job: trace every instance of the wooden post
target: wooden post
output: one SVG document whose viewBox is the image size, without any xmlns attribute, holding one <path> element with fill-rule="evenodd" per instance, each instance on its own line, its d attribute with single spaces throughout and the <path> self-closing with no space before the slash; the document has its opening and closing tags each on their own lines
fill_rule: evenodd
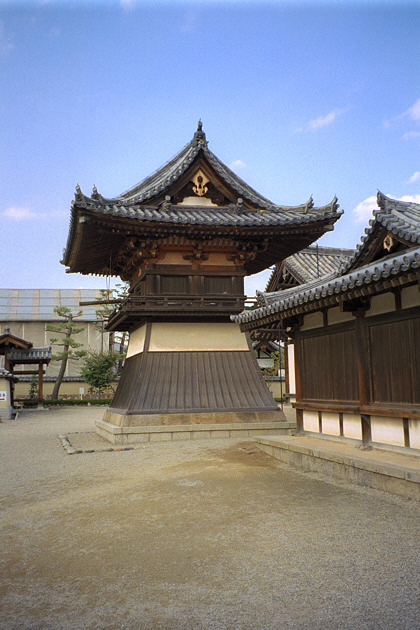
<svg viewBox="0 0 420 630">
<path fill-rule="evenodd" d="M 43 364 L 39 362 L 38 371 L 38 406 L 42 406 L 43 404 Z"/>
<path fill-rule="evenodd" d="M 284 354 L 285 374 L 285 393 L 288 394 L 290 393 L 289 376 L 289 371 L 288 350 L 288 341 L 284 341 Z"/>
<path fill-rule="evenodd" d="M 357 353 L 358 369 L 359 399 L 361 407 L 368 405 L 370 401 L 369 370 L 368 352 L 366 334 L 366 329 L 364 317 L 364 312 L 359 313 L 355 313 L 355 329 Z M 361 414 L 362 441 L 364 446 L 369 446 L 371 443 L 371 436 L 370 415 Z"/>
<path fill-rule="evenodd" d="M 295 379 L 296 401 L 297 403 L 301 402 L 302 398 L 302 379 L 301 381 L 302 363 L 301 340 L 296 335 L 294 342 L 294 349 L 295 353 L 294 357 L 295 371 Z M 300 409 L 296 409 L 297 432 L 303 432 L 304 429 L 303 424 L 303 411 Z"/>
</svg>

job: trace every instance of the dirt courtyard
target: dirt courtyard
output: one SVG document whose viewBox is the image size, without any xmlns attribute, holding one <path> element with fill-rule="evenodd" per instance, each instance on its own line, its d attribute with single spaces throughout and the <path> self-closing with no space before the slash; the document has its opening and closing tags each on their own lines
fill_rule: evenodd
<svg viewBox="0 0 420 630">
<path fill-rule="evenodd" d="M 103 416 L 102 408 L 70 408 L 57 411 L 22 413 L 16 420 L 0 424 L 1 508 L 1 628 L 108 629 L 349 629 L 410 629 L 419 628 L 419 503 L 376 491 L 328 481 L 312 473 L 302 473 L 260 452 L 250 439 L 195 440 L 139 445 L 135 450 L 106 452 L 99 450 L 112 445 L 93 435 L 95 418 Z M 92 448 L 97 452 L 67 455 L 57 436 L 62 433 Z"/>
</svg>

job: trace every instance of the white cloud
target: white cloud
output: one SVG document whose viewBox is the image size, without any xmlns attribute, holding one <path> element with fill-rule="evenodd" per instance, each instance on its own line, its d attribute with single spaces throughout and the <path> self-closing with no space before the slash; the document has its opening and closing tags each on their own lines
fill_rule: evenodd
<svg viewBox="0 0 420 630">
<path fill-rule="evenodd" d="M 377 209 L 377 199 L 376 194 L 367 198 L 360 203 L 354 208 L 352 212 L 355 217 L 355 223 L 366 222 L 372 218 L 372 212 Z"/>
<path fill-rule="evenodd" d="M 377 199 L 376 194 L 367 198 L 360 203 L 353 209 L 352 214 L 354 215 L 354 219 L 355 223 L 366 222 L 373 218 L 373 211 L 378 209 L 377 203 Z M 409 202 L 420 203 L 420 194 L 412 195 L 404 195 L 399 197 L 389 194 L 385 195 L 392 199 L 396 199 L 402 201 Z"/>
<path fill-rule="evenodd" d="M 420 97 L 415 103 L 399 116 L 402 118 L 403 117 L 407 117 L 412 120 L 416 121 L 420 121 Z"/>
<path fill-rule="evenodd" d="M 239 159 L 233 161 L 229 164 L 229 168 L 233 170 L 238 169 L 246 168 L 246 163 Z"/>
<path fill-rule="evenodd" d="M 409 202 L 420 203 L 420 194 L 416 194 L 414 195 L 405 195 L 398 198 L 401 201 Z"/>
<path fill-rule="evenodd" d="M 28 207 L 18 206 L 12 206 L 7 208 L 1 213 L 3 217 L 16 221 L 40 220 L 47 219 L 53 217 L 61 218 L 69 216 L 67 212 L 58 210 L 57 211 L 43 212 L 35 212 Z"/>
<path fill-rule="evenodd" d="M 403 139 L 405 140 L 408 140 L 412 138 L 420 137 L 420 131 L 409 131 L 411 132 L 407 132 L 403 135 Z"/>
<path fill-rule="evenodd" d="M 133 0 L 120 0 L 120 5 L 124 11 L 128 11 L 127 12 L 135 8 L 135 1 Z"/>
<path fill-rule="evenodd" d="M 18 207 L 12 206 L 3 211 L 3 216 L 12 219 L 16 221 L 20 221 L 39 218 L 38 215 L 26 207 Z"/>
<path fill-rule="evenodd" d="M 183 33 L 187 33 L 197 30 L 195 29 L 199 26 L 199 22 L 201 13 L 200 9 L 195 6 L 185 11 L 180 27 L 180 31 Z"/>
<path fill-rule="evenodd" d="M 331 124 L 341 115 L 346 111 L 346 109 L 340 108 L 336 108 L 327 114 L 323 116 L 309 120 L 303 127 L 299 127 L 294 130 L 294 133 L 301 133 L 307 131 L 314 132 Z"/>
<path fill-rule="evenodd" d="M 420 124 L 420 97 L 414 104 L 407 108 L 404 112 L 388 120 L 385 120 L 384 123 L 385 127 L 389 128 L 392 124 L 396 124 L 400 121 L 405 121 L 409 123 L 414 123 L 414 126 L 418 128 Z M 404 140 L 408 140 L 414 138 L 420 137 L 420 130 L 416 129 L 412 129 L 404 133 L 402 137 Z"/>
<path fill-rule="evenodd" d="M 10 36 L 6 34 L 3 21 L 0 19 L 0 56 L 4 57 L 8 55 L 15 47 Z"/>
<path fill-rule="evenodd" d="M 333 110 L 326 115 L 325 116 L 321 116 L 315 119 L 313 119 L 308 122 L 308 126 L 311 131 L 315 131 L 331 124 L 346 110 L 338 108 Z"/>
<path fill-rule="evenodd" d="M 407 183 L 413 183 L 420 180 L 420 171 L 415 171 L 412 176 L 405 182 Z"/>
</svg>

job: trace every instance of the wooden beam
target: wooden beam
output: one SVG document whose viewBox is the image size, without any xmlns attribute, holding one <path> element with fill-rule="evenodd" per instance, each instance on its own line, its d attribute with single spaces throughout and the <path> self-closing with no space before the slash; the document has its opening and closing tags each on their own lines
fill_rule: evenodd
<svg viewBox="0 0 420 630">
<path fill-rule="evenodd" d="M 25 370 L 14 372 L 15 377 L 16 376 L 25 375 L 38 375 L 39 373 L 39 369 L 37 370 Z M 41 366 L 43 364 L 40 364 L 40 368 Z M 45 374 L 44 372 L 43 374 Z"/>
</svg>

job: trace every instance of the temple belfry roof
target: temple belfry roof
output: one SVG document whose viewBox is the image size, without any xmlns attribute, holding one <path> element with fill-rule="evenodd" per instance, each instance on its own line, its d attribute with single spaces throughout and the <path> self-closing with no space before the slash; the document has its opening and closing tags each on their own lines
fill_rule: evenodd
<svg viewBox="0 0 420 630">
<path fill-rule="evenodd" d="M 232 171 L 209 150 L 207 139 L 200 121 L 191 141 L 165 164 L 132 188 L 114 198 L 106 198 L 94 187 L 91 196 L 85 195 L 78 185 L 72 207 L 72 215 L 68 240 L 62 262 L 75 272 L 104 274 L 107 267 L 111 274 L 120 275 L 109 261 L 121 244 L 115 226 L 126 226 L 126 235 L 150 232 L 159 228 L 161 234 L 184 234 L 199 229 L 205 230 L 207 235 L 217 228 L 224 230 L 223 235 L 238 238 L 246 231 L 249 238 L 250 231 L 262 236 L 268 233 L 272 236 L 272 230 L 299 230 L 301 242 L 283 253 L 288 255 L 314 241 L 326 231 L 332 229 L 335 222 L 341 215 L 336 198 L 325 206 L 315 207 L 312 198 L 298 206 L 277 205 L 254 190 Z M 93 243 L 94 230 L 92 223 L 113 226 L 113 237 L 104 236 L 101 243 L 96 239 Z M 252 273 L 272 264 L 265 260 L 258 269 L 256 265 Z M 88 246 L 91 250 L 88 260 L 82 253 Z M 307 227 L 309 233 L 304 236 Z"/>
</svg>

